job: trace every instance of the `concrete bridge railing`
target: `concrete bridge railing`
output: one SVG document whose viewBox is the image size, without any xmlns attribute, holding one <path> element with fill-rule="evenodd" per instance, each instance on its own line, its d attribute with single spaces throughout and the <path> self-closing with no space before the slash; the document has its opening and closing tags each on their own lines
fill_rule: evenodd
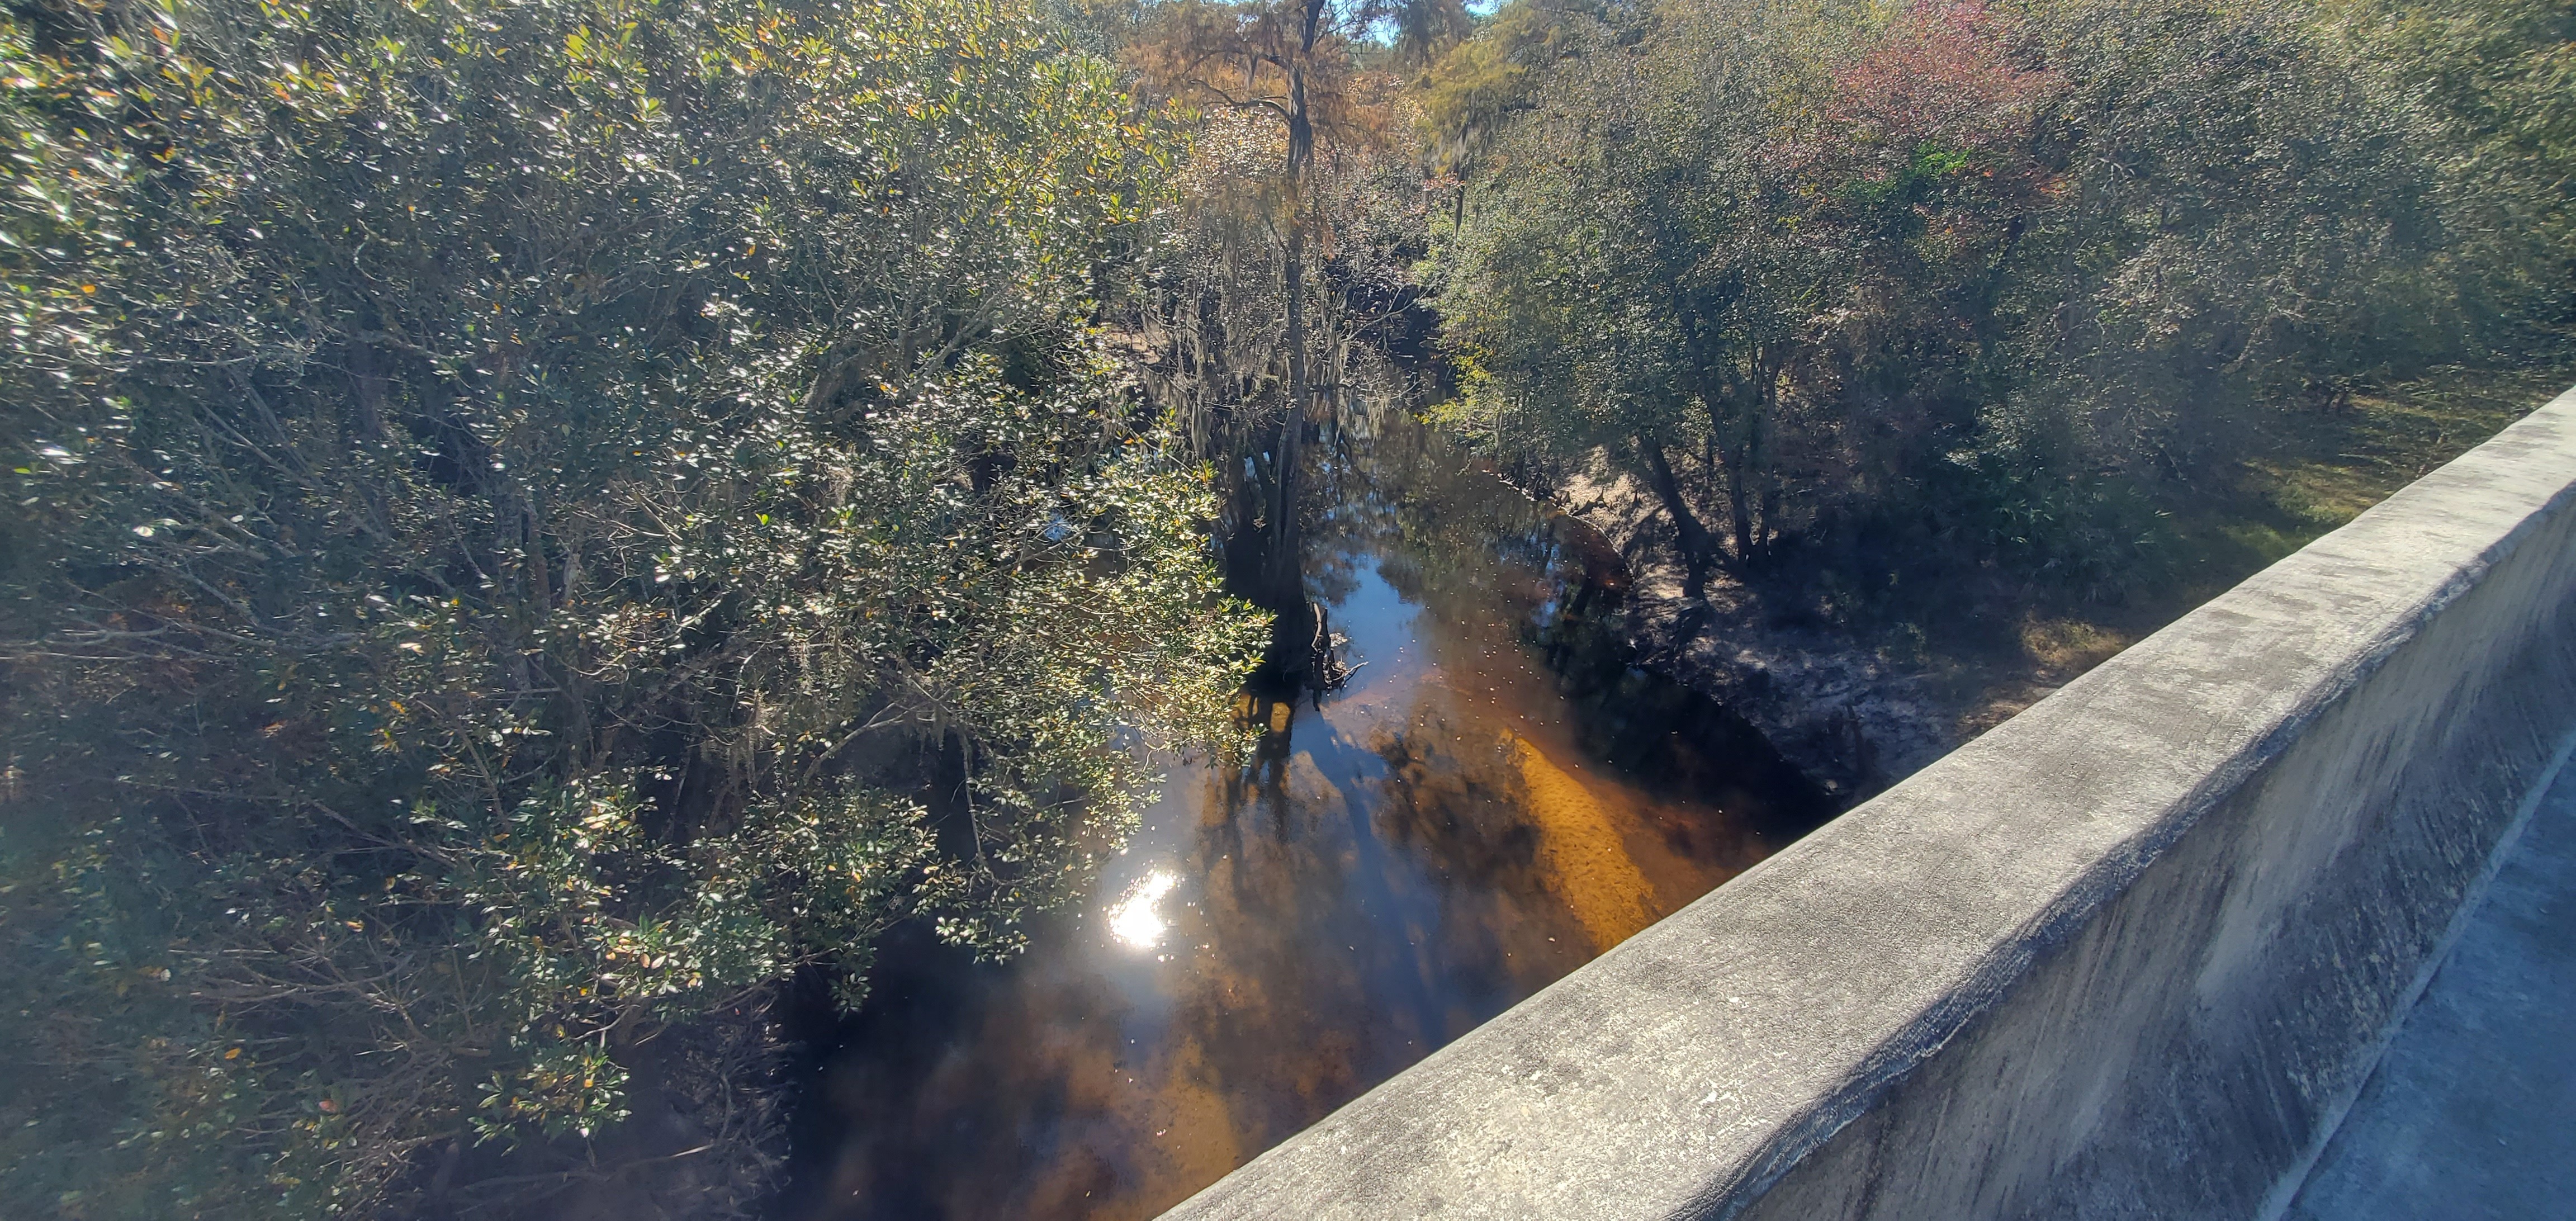
<svg viewBox="0 0 2576 1221">
<path fill-rule="evenodd" d="M 2052 695 L 2032 708 L 1384 1084 L 1176 1208 L 1170 1218 L 1908 1218 L 2274 1216 L 2357 1090 L 2462 911 L 2567 753 L 2576 722 L 2576 390 Z"/>
</svg>

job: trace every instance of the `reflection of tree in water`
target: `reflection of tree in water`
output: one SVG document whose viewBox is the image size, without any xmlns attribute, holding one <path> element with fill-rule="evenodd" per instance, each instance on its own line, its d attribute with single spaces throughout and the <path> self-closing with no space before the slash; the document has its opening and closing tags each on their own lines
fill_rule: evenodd
<svg viewBox="0 0 2576 1221">
<path fill-rule="evenodd" d="M 1554 592 L 1553 577 L 1572 566 L 1588 572 L 1592 565 L 1573 560 L 1566 538 L 1581 525 L 1535 503 L 1483 468 L 1466 461 L 1432 432 L 1393 407 L 1380 407 L 1344 435 L 1348 457 L 1337 474 L 1345 481 L 1335 513 L 1319 531 L 1314 550 L 1346 563 L 1371 562 L 1398 593 L 1439 615 L 1471 621 L 1491 618 L 1498 607 L 1516 616 L 1536 615 Z"/>
<path fill-rule="evenodd" d="M 1752 726 L 1702 694 L 1637 670 L 1622 627 L 1628 574 L 1617 549 L 1589 525 L 1530 499 L 1479 464 L 1462 461 L 1452 446 L 1395 406 L 1356 413 L 1331 448 L 1340 460 L 1317 481 L 1332 493 L 1334 510 L 1320 520 L 1308 547 L 1311 586 L 1346 597 L 1358 567 L 1368 566 L 1403 598 L 1450 623 L 1500 622 L 1531 648 L 1578 715 L 1570 719 L 1584 756 L 1613 767 L 1660 793 L 1745 813 L 1774 849 L 1813 828 L 1823 818 L 1826 802 L 1810 780 L 1780 758 Z M 1721 850 L 1701 826 L 1674 827 L 1675 850 L 1698 856 Z"/>
<path fill-rule="evenodd" d="M 1540 988 L 1591 956 L 1580 920 L 1550 898 L 1539 828 L 1521 815 L 1523 795 L 1500 747 L 1506 744 L 1490 735 L 1459 735 L 1445 710 L 1427 702 L 1417 707 L 1406 726 L 1380 731 L 1372 745 L 1388 772 L 1372 819 L 1375 833 L 1418 859 L 1440 863 L 1432 878 L 1439 896 L 1442 928 L 1456 931 L 1442 941 L 1442 958 L 1452 992 L 1504 1001 Z"/>
<path fill-rule="evenodd" d="M 1604 945 L 1758 859 L 1767 848 L 1745 822 L 1779 799 L 1759 753 L 1736 759 L 1723 711 L 1629 669 L 1616 632 L 1623 575 L 1605 544 L 1474 468 L 1399 411 L 1353 409 L 1309 434 L 1293 603 L 1278 586 L 1260 481 L 1236 469 L 1223 545 L 1235 592 L 1289 608 L 1280 637 L 1303 647 L 1246 689 L 1236 711 L 1257 738 L 1242 756 L 1178 768 L 1136 864 L 1177 878 L 1164 943 L 1142 954 L 1107 945 L 1099 929 L 1069 925 L 1050 936 L 1052 949 L 1004 969 L 929 961 L 911 979 L 881 975 L 877 1025 L 854 1035 L 827 1088 L 855 1131 L 842 1135 L 834 1217 L 1147 1217 L 1579 965 Z M 1331 608 L 1381 663 L 1325 699 L 1352 657 L 1335 640 Z"/>
<path fill-rule="evenodd" d="M 1217 523 L 1227 590 L 1273 614 L 1271 639 L 1261 666 L 1247 686 L 1266 704 L 1276 700 L 1289 702 L 1336 687 L 1344 677 L 1334 653 L 1335 641 L 1322 606 L 1309 596 L 1303 565 L 1305 547 L 1302 506 L 1291 508 L 1284 518 L 1276 519 L 1278 482 L 1287 476 L 1268 467 L 1273 454 L 1265 449 L 1257 458 L 1247 455 L 1237 464 L 1219 467 L 1226 487 L 1224 517 Z M 1283 424 L 1282 437 L 1291 429 L 1313 430 L 1314 424 Z"/>
<path fill-rule="evenodd" d="M 1327 418 L 1304 421 L 1295 520 L 1273 521 L 1279 478 L 1271 448 L 1238 441 L 1238 459 L 1219 468 L 1227 486 L 1225 518 L 1219 524 L 1229 591 L 1275 613 L 1272 646 L 1251 687 L 1264 701 L 1318 697 L 1341 686 L 1352 673 L 1328 610 L 1356 589 L 1361 566 L 1374 569 L 1401 595 L 1442 616 L 1484 619 L 1496 606 L 1535 615 L 1553 592 L 1547 575 L 1569 563 L 1568 535 L 1588 529 L 1539 506 L 1459 455 L 1392 401 L 1352 397 Z M 1577 561 L 1585 573 L 1601 570 L 1606 585 L 1619 562 L 1613 552 L 1605 565 L 1596 553 Z"/>
</svg>

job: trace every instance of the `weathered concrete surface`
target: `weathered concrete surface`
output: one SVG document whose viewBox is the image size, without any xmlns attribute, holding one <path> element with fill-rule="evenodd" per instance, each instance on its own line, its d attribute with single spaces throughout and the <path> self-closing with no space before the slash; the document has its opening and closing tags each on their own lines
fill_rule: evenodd
<svg viewBox="0 0 2576 1221">
<path fill-rule="evenodd" d="M 2471 916 L 2289 1209 L 2292 1221 L 2511 1221 L 2576 1215 L 2576 769 L 2564 768 Z"/>
<path fill-rule="evenodd" d="M 2572 392 L 2480 447 L 1381 1086 L 1167 1214 L 1176 1218 L 1476 1218 L 2246 1216 L 2277 1207 L 2369 1070 L 2383 1032 L 2576 723 L 2576 400 Z"/>
</svg>

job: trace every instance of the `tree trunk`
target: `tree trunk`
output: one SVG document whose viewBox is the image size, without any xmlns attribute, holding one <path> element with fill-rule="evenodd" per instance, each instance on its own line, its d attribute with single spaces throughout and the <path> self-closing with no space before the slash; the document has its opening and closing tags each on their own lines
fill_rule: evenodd
<svg viewBox="0 0 2576 1221">
<path fill-rule="evenodd" d="M 1750 486 L 1750 458 L 1753 444 L 1748 440 L 1728 450 L 1728 494 L 1735 559 L 1739 566 L 1748 563 L 1752 555 L 1752 502 L 1755 494 Z"/>
<path fill-rule="evenodd" d="M 1283 675 L 1302 682 L 1310 653 L 1290 638 L 1299 624 L 1310 627 L 1303 581 L 1298 506 L 1303 431 L 1310 393 L 1308 321 L 1303 297 L 1307 240 L 1301 175 L 1312 154 L 1314 134 L 1304 73 L 1322 29 L 1326 0 L 1305 0 L 1301 46 L 1285 65 L 1287 79 L 1286 125 L 1288 137 L 1283 179 L 1287 194 L 1280 283 L 1284 294 L 1285 393 L 1272 452 L 1270 495 L 1260 590 L 1253 598 L 1277 614 L 1271 658 Z"/>
<path fill-rule="evenodd" d="M 1286 299 L 1287 388 L 1273 452 L 1272 502 L 1269 508 L 1268 576 L 1265 582 L 1270 601 L 1281 611 L 1303 603 L 1301 549 L 1297 530 L 1298 486 L 1301 469 L 1301 443 L 1307 393 L 1306 340 L 1302 303 L 1303 233 L 1292 227 L 1287 237 L 1283 281 Z"/>
<path fill-rule="evenodd" d="M 1760 504 L 1760 515 L 1756 529 L 1756 543 L 1766 562 L 1771 558 L 1781 533 L 1779 523 L 1782 495 L 1775 472 L 1767 470 L 1763 473 L 1763 489 Z"/>
<path fill-rule="evenodd" d="M 1289 199 L 1282 276 L 1284 298 L 1287 389 L 1275 454 L 1274 502 L 1271 507 L 1273 590 L 1283 606 L 1302 602 L 1302 568 L 1295 528 L 1302 428 L 1307 407 L 1307 342 L 1303 296 L 1305 241 L 1301 172 L 1311 156 L 1313 138 L 1303 68 L 1318 36 L 1325 0 L 1308 0 L 1300 54 L 1289 69 L 1288 136 L 1285 176 Z"/>
<path fill-rule="evenodd" d="M 1685 566 L 1685 591 L 1691 598 L 1704 599 L 1706 571 L 1714 544 L 1713 538 L 1688 505 L 1660 443 L 1641 438 L 1638 446 L 1648 462 L 1653 488 L 1676 530 L 1678 543 Z"/>
<path fill-rule="evenodd" d="M 1769 424 L 1779 405 L 1781 376 L 1791 355 L 1786 345 L 1777 345 L 1759 350 L 1756 364 L 1760 379 L 1754 393 L 1752 409 L 1747 421 L 1746 466 L 1752 483 L 1747 495 L 1756 516 L 1748 537 L 1739 536 L 1739 552 L 1747 566 L 1768 558 L 1777 521 L 1779 498 L 1777 471 L 1769 447 Z"/>
</svg>

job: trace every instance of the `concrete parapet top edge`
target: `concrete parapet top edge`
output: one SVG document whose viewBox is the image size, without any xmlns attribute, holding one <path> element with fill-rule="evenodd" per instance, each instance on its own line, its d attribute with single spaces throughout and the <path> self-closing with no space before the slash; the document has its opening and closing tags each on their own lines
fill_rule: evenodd
<svg viewBox="0 0 2576 1221">
<path fill-rule="evenodd" d="M 2372 671 L 2537 529 L 2576 505 L 2576 390 L 2569 391 L 2472 451 L 2117 656 L 1988 733 L 1451 1044 L 1172 1210 L 1167 1218 L 1642 1218 L 1728 1216 L 1923 1062 L 2296 736 L 2301 727 Z"/>
</svg>

